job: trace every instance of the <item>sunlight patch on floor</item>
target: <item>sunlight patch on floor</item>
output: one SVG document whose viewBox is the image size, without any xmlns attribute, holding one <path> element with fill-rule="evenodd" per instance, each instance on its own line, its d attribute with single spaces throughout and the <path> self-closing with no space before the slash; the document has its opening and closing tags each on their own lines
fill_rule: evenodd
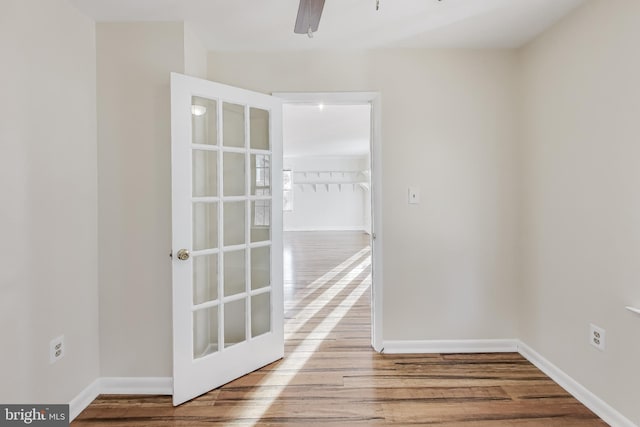
<svg viewBox="0 0 640 427">
<path fill-rule="evenodd" d="M 306 289 L 310 290 L 314 290 L 324 285 L 344 271 L 352 264 L 363 256 L 371 251 L 371 247 L 367 246 L 323 275 L 306 286 Z M 285 257 L 285 271 L 292 271 L 294 270 L 291 257 L 288 257 L 289 261 L 289 264 L 286 263 L 287 257 Z"/>
<path fill-rule="evenodd" d="M 370 268 L 371 264 L 371 257 L 369 256 L 346 274 L 332 286 L 326 290 L 320 295 L 313 299 L 307 306 L 308 307 L 314 303 L 318 303 L 318 305 L 311 309 L 307 309 L 307 313 L 296 316 L 296 320 L 301 322 L 290 326 L 292 327 L 285 332 L 285 340 L 291 338 L 306 322 L 314 317 L 341 292 L 366 269 Z"/>
<path fill-rule="evenodd" d="M 234 410 L 234 418 L 243 424 L 253 426 L 261 420 L 286 387 L 290 385 L 298 373 L 309 360 L 327 337 L 370 287 L 371 283 L 371 273 L 370 273 L 350 291 L 331 312 L 324 316 L 322 321 L 298 344 L 297 348 L 304 348 L 304 352 L 291 351 L 296 357 L 286 357 L 275 370 L 267 374 L 256 386 L 274 386 L 278 388 L 267 398 L 261 398 L 257 401 L 252 401 L 252 396 L 247 396 L 244 402 L 240 403 Z M 319 296 L 309 302 L 307 306 L 314 304 L 317 300 L 322 300 L 321 304 L 313 309 L 312 314 L 306 316 L 303 322 L 296 327 L 296 331 L 309 320 L 318 315 L 319 311 L 324 307 L 369 267 L 372 259 L 368 258 L 353 268 L 342 278 Z M 320 281 L 326 283 L 339 274 L 358 259 L 370 251 L 370 247 L 367 247 L 315 281 L 317 287 L 321 286 Z"/>
</svg>

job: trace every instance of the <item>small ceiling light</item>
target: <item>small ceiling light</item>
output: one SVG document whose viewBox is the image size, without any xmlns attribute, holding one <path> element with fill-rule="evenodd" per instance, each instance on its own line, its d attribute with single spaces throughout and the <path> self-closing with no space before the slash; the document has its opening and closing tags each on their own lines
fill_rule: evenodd
<svg viewBox="0 0 640 427">
<path fill-rule="evenodd" d="M 191 109 L 192 115 L 199 117 L 199 116 L 203 116 L 206 112 L 206 107 L 201 105 L 192 105 Z"/>
<path fill-rule="evenodd" d="M 321 102 L 318 106 L 318 107 L 320 111 L 323 111 L 324 107 L 324 104 L 322 103 Z"/>
</svg>

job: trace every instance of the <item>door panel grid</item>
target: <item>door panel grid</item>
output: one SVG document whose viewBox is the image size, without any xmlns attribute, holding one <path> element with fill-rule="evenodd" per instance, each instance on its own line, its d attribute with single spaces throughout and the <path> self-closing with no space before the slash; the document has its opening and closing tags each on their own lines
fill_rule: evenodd
<svg viewBox="0 0 640 427">
<path fill-rule="evenodd" d="M 193 105 L 206 104 L 208 110 L 192 119 L 192 167 L 194 203 L 194 249 L 207 250 L 221 248 L 215 255 L 194 253 L 194 292 L 193 321 L 193 343 L 204 341 L 201 335 L 214 336 L 208 330 L 202 331 L 203 318 L 208 318 L 207 327 L 216 327 L 217 344 L 195 353 L 193 357 L 203 357 L 270 331 L 272 322 L 265 308 L 270 306 L 268 293 L 251 296 L 251 290 L 270 287 L 269 250 L 271 193 L 270 188 L 269 111 L 215 100 L 192 97 Z M 250 248 L 253 238 L 262 240 L 263 246 Z M 201 262 L 202 256 L 217 256 L 216 261 Z M 212 132 L 216 123 L 222 124 L 215 127 L 216 139 L 207 137 L 206 132 Z M 206 150 L 200 149 L 202 140 L 210 142 Z M 204 307 L 200 304 L 209 301 L 216 307 Z M 212 263 L 216 267 L 214 280 L 211 271 Z M 203 201 L 203 197 L 213 197 L 213 200 Z M 208 289 L 204 282 L 217 289 Z M 215 115 L 215 121 L 208 118 Z M 202 315 L 205 310 L 209 316 Z M 216 297 L 207 299 L 207 295 Z M 211 319 L 216 314 L 218 319 Z"/>
<path fill-rule="evenodd" d="M 284 352 L 282 284 L 282 227 L 280 186 L 282 157 L 281 146 L 282 102 L 278 98 L 172 73 L 171 84 L 172 116 L 172 175 L 173 253 L 182 254 L 173 260 L 174 404 L 181 403 L 282 357 Z"/>
</svg>

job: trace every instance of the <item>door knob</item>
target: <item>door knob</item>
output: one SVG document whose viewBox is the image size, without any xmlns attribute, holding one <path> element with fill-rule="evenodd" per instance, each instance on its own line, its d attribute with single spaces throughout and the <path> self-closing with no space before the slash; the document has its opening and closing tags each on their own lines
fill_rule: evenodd
<svg viewBox="0 0 640 427">
<path fill-rule="evenodd" d="M 177 253 L 177 258 L 180 260 L 188 260 L 190 256 L 190 252 L 188 250 L 184 249 L 180 249 Z"/>
</svg>

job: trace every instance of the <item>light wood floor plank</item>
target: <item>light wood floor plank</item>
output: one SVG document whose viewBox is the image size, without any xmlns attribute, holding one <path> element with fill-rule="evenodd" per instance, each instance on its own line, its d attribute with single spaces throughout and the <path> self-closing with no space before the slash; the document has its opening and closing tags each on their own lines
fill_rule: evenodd
<svg viewBox="0 0 640 427">
<path fill-rule="evenodd" d="M 285 358 L 175 408 L 169 396 L 100 396 L 74 421 L 73 426 L 140 427 L 157 426 L 271 426 L 436 425 L 440 427 L 593 427 L 607 425 L 517 353 L 397 355 L 378 354 L 370 348 L 370 251 L 366 234 L 353 232 L 317 233 L 286 233 L 285 248 L 293 262 L 285 267 Z"/>
</svg>

